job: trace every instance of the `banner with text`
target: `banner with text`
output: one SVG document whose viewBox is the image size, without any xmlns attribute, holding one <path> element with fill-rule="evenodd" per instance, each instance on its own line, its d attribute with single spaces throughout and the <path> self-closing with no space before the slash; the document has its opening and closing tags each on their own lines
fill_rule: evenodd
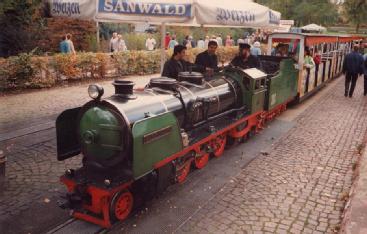
<svg viewBox="0 0 367 234">
<path fill-rule="evenodd" d="M 151 24 L 164 22 L 169 23 L 185 23 L 191 21 L 193 17 L 193 1 L 187 0 L 164 0 L 160 1 L 150 0 L 98 0 L 96 20 L 101 21 L 142 22 L 147 22 Z"/>
<path fill-rule="evenodd" d="M 48 1 L 50 9 L 50 12 L 53 17 L 67 17 L 80 19 L 87 20 L 93 20 L 96 13 L 96 0 L 50 0 Z"/>
<path fill-rule="evenodd" d="M 269 8 L 256 3 L 238 0 L 227 1 L 217 0 L 201 0 L 197 1 L 196 10 L 197 23 L 204 25 L 213 26 L 226 26 L 251 27 L 267 27 L 279 24 L 280 17 L 280 13 L 270 10 Z"/>
</svg>

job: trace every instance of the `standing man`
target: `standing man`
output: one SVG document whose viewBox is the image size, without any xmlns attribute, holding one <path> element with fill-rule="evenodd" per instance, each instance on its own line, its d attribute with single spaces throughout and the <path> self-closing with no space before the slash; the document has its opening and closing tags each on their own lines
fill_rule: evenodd
<svg viewBox="0 0 367 234">
<path fill-rule="evenodd" d="M 363 59 L 364 57 L 364 96 L 366 96 L 367 94 L 367 50 L 366 53 L 365 52 Z M 365 47 L 367 48 L 366 44 Z"/>
<path fill-rule="evenodd" d="M 167 51 L 171 38 L 170 34 L 168 31 L 165 36 L 165 48 Z"/>
<path fill-rule="evenodd" d="M 363 57 L 359 52 L 359 48 L 358 44 L 353 46 L 353 51 L 347 55 L 346 56 L 343 65 L 343 72 L 345 75 L 345 92 L 344 96 L 346 97 L 349 95 L 350 99 L 353 95 L 353 94 L 359 74 L 360 76 L 363 72 L 363 66 L 364 64 Z"/>
<path fill-rule="evenodd" d="M 177 45 L 174 47 L 174 51 L 172 56 L 164 65 L 162 76 L 165 77 L 177 79 L 178 78 L 178 74 L 181 72 L 189 71 L 189 66 L 192 65 L 184 60 L 184 58 L 186 54 L 186 47 L 182 45 Z"/>
<path fill-rule="evenodd" d="M 218 46 L 223 46 L 223 44 L 222 35 L 220 34 L 215 38 L 218 44 Z"/>
<path fill-rule="evenodd" d="M 260 60 L 255 56 L 251 55 L 250 51 L 251 47 L 249 44 L 245 43 L 241 43 L 239 46 L 239 55 L 238 55 L 232 60 L 230 64 L 233 66 L 237 67 L 241 67 L 243 69 L 256 68 L 260 69 L 261 63 L 260 65 Z"/>
<path fill-rule="evenodd" d="M 62 36 L 62 41 L 60 43 L 60 52 L 64 54 L 66 54 L 70 53 L 70 48 L 68 43 L 66 39 L 66 35 Z"/>
<path fill-rule="evenodd" d="M 205 42 L 201 37 L 197 42 L 197 48 L 202 49 L 206 48 L 205 47 Z"/>
<path fill-rule="evenodd" d="M 207 50 L 197 55 L 195 62 L 199 71 L 202 73 L 206 73 L 210 76 L 212 75 L 214 71 L 218 71 L 218 59 L 216 54 L 215 53 L 218 47 L 218 45 L 216 41 L 209 41 Z"/>
<path fill-rule="evenodd" d="M 170 49 L 174 49 L 175 47 L 175 46 L 179 44 L 176 39 L 176 35 L 172 35 L 172 38 L 169 43 L 168 48 Z"/>
<path fill-rule="evenodd" d="M 156 45 L 156 40 L 152 37 L 152 33 L 151 35 L 150 33 L 146 41 L 146 44 L 145 44 L 148 51 L 152 51 L 154 50 Z"/>
<path fill-rule="evenodd" d="M 110 41 L 109 50 L 111 53 L 118 52 L 119 48 L 119 41 L 117 32 L 114 32 L 112 35 L 112 37 Z"/>
</svg>

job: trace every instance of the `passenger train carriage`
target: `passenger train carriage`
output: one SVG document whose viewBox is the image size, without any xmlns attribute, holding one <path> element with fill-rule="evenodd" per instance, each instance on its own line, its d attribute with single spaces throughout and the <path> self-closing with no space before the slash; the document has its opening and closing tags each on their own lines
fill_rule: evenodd
<svg viewBox="0 0 367 234">
<path fill-rule="evenodd" d="M 271 55 L 275 45 L 282 44 L 288 46 L 287 55 L 293 57 L 298 63 L 298 89 L 299 99 L 301 100 L 306 98 L 324 86 L 327 81 L 340 75 L 342 71 L 342 67 L 345 55 L 351 51 L 353 44 L 361 42 L 363 38 L 356 36 L 339 36 L 333 35 L 311 34 L 279 33 L 274 33 L 269 36 L 267 54 Z M 310 49 L 311 57 L 318 50 L 322 60 L 317 70 L 316 66 L 311 68 L 310 75 L 308 75 L 304 65 L 305 49 Z"/>
<path fill-rule="evenodd" d="M 89 87 L 88 92 L 92 100 L 81 107 L 64 111 L 56 120 L 58 160 L 64 160 L 82 154 L 82 167 L 67 170 L 60 180 L 66 185 L 68 192 L 61 207 L 71 209 L 74 217 L 91 222 L 106 228 L 110 228 L 114 221 L 126 219 L 134 207 L 162 191 L 170 184 L 184 182 L 192 167 L 202 170 L 206 165 L 211 157 L 221 157 L 225 147 L 240 143 L 263 128 L 265 123 L 286 110 L 288 103 L 305 97 L 319 88 L 336 74 L 340 73 L 342 61 L 345 54 L 351 49 L 352 38 L 325 37 L 294 34 L 274 34 L 270 36 L 269 48 L 276 41 L 287 43 L 293 40 L 299 40 L 299 57 L 260 56 L 262 70 L 254 69 L 242 69 L 230 66 L 210 77 L 204 77 L 201 73 L 189 72 L 180 73 L 178 80 L 161 77 L 152 79 L 143 90 L 134 90 L 132 81 L 117 80 L 113 83 L 115 87 L 115 94 L 103 99 L 103 87 L 94 84 Z M 304 77 L 302 51 L 306 45 L 323 48 L 323 66 L 320 72 L 308 80 L 308 90 Z"/>
</svg>

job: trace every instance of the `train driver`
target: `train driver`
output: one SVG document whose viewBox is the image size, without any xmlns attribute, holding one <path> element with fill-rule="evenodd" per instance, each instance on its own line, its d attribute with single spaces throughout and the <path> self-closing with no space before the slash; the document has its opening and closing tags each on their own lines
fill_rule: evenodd
<svg viewBox="0 0 367 234">
<path fill-rule="evenodd" d="M 239 43 L 239 54 L 232 60 L 230 64 L 233 66 L 242 68 L 243 69 L 256 68 L 260 69 L 260 61 L 258 58 L 258 57 L 251 55 L 250 51 L 251 47 L 249 44 L 245 43 L 241 43 L 240 45 Z"/>
<path fill-rule="evenodd" d="M 186 47 L 182 45 L 175 45 L 173 54 L 171 58 L 165 62 L 164 67 L 162 73 L 162 77 L 165 77 L 177 79 L 180 72 L 185 72 L 190 71 L 190 67 L 192 68 L 193 64 L 186 61 L 184 59 L 186 55 Z"/>
<path fill-rule="evenodd" d="M 204 73 L 205 73 L 210 76 L 211 76 L 214 72 L 219 71 L 218 64 L 218 58 L 216 54 L 216 49 L 217 51 L 218 46 L 217 42 L 213 40 L 208 42 L 208 49 L 205 51 L 197 55 L 195 62 L 196 65 L 199 72 Z"/>
</svg>

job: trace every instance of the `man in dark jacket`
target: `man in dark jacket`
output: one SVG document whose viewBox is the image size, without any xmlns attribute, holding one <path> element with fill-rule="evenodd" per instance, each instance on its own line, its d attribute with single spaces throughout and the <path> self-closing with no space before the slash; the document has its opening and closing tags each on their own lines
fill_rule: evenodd
<svg viewBox="0 0 367 234">
<path fill-rule="evenodd" d="M 260 69 L 261 66 L 260 61 L 258 58 L 258 57 L 251 55 L 250 51 L 251 47 L 249 44 L 245 43 L 242 43 L 238 45 L 240 50 L 239 55 L 238 55 L 232 60 L 230 64 L 237 67 L 241 67 L 243 69 L 256 68 Z"/>
<path fill-rule="evenodd" d="M 208 46 L 208 50 L 205 51 L 197 55 L 195 62 L 196 65 L 198 70 L 202 73 L 206 73 L 210 75 L 212 75 L 214 71 L 218 71 L 218 59 L 216 53 L 215 55 L 216 50 L 218 47 L 218 45 L 216 41 L 209 41 Z"/>
<path fill-rule="evenodd" d="M 363 72 L 363 59 L 362 55 L 358 52 L 359 50 L 359 46 L 354 44 L 353 51 L 347 55 L 346 56 L 344 60 L 343 67 L 343 72 L 345 75 L 345 97 L 350 96 L 348 97 L 352 97 L 356 84 L 358 77 L 359 74 L 360 76 Z"/>
<path fill-rule="evenodd" d="M 185 61 L 184 59 L 186 51 L 186 47 L 182 45 L 176 45 L 174 48 L 174 52 L 172 56 L 164 65 L 162 76 L 176 79 L 178 78 L 178 74 L 181 72 L 189 71 L 190 66 L 194 65 L 190 63 Z"/>
</svg>

